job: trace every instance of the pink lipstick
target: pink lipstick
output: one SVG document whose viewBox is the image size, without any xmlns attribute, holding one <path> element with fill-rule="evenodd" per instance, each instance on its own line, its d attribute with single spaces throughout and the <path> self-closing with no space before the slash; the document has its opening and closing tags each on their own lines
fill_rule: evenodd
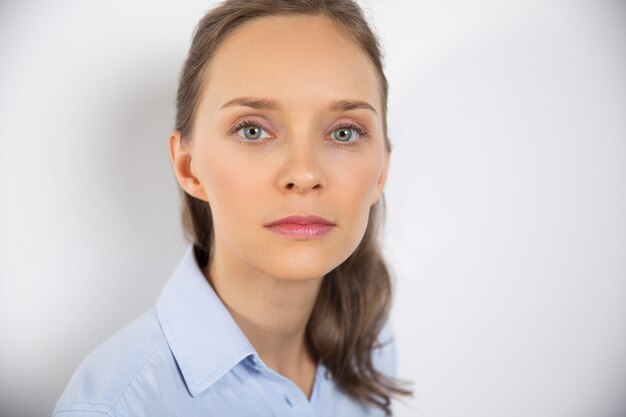
<svg viewBox="0 0 626 417">
<path fill-rule="evenodd" d="M 284 235 L 299 238 L 311 239 L 325 235 L 334 229 L 336 225 L 327 219 L 317 216 L 290 216 L 277 220 L 265 225 L 269 229 L 274 232 Z"/>
</svg>

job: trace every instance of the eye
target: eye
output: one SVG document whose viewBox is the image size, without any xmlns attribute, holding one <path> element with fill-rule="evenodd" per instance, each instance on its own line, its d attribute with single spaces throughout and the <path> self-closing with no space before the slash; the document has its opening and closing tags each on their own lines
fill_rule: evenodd
<svg viewBox="0 0 626 417">
<path fill-rule="evenodd" d="M 235 133 L 244 138 L 248 141 L 256 141 L 270 137 L 266 130 L 262 126 L 256 122 L 248 121 L 243 121 L 232 129 L 232 132 Z"/>
<path fill-rule="evenodd" d="M 339 126 L 332 132 L 331 137 L 336 140 L 342 143 L 342 145 L 351 145 L 356 144 L 358 138 L 359 138 L 367 133 L 359 126 L 353 123 L 347 123 L 349 124 Z"/>
</svg>

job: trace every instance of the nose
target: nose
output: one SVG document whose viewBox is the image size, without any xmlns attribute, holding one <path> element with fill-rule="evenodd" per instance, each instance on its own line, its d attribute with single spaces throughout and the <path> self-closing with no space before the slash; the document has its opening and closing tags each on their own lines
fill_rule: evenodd
<svg viewBox="0 0 626 417">
<path fill-rule="evenodd" d="M 303 194 L 315 190 L 319 190 L 325 187 L 326 181 L 322 161 L 322 150 L 315 144 L 320 139 L 300 138 L 304 140 L 294 140 L 290 142 L 286 148 L 281 172 L 279 176 L 279 186 L 284 191 L 289 191 Z"/>
</svg>

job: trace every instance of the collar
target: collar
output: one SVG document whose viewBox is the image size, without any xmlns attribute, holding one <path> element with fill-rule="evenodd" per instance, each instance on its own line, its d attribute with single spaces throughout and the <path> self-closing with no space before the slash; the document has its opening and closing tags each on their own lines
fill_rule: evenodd
<svg viewBox="0 0 626 417">
<path fill-rule="evenodd" d="M 196 261 L 192 243 L 186 250 L 181 260 L 159 296 L 157 303 L 157 315 L 167 342 L 178 364 L 188 390 L 193 397 L 203 392 L 241 361 L 251 355 L 256 356 L 256 352 L 212 287 L 205 278 Z"/>
</svg>

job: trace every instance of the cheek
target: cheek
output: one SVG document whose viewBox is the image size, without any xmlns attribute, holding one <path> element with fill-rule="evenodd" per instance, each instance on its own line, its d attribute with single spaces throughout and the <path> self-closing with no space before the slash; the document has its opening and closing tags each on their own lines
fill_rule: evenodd
<svg viewBox="0 0 626 417">
<path fill-rule="evenodd" d="M 334 206 L 341 211 L 340 216 L 344 229 L 347 233 L 344 234 L 344 244 L 352 249 L 356 249 L 364 234 L 367 227 L 372 198 L 374 195 L 380 174 L 380 165 L 371 159 L 362 163 L 355 164 L 353 160 L 351 165 L 346 164 L 335 173 L 335 191 L 333 195 Z"/>
<path fill-rule="evenodd" d="M 380 164 L 371 158 L 356 163 L 352 160 L 350 164 L 346 164 L 336 167 L 333 175 L 335 190 L 340 190 L 338 197 L 346 209 L 356 210 L 367 213 L 369 209 L 372 197 L 374 195 L 380 174 Z"/>
<path fill-rule="evenodd" d="M 222 227 L 231 232 L 237 229 L 246 230 L 242 227 L 234 228 L 233 226 L 245 224 L 254 220 L 258 221 L 259 214 L 263 212 L 263 190 L 267 190 L 267 171 L 256 169 L 243 161 L 232 152 L 226 152 L 222 149 L 207 147 L 202 160 L 202 180 L 215 220 L 220 220 L 214 222 L 216 229 Z M 253 219 L 249 218 L 256 213 L 258 218 Z"/>
</svg>

